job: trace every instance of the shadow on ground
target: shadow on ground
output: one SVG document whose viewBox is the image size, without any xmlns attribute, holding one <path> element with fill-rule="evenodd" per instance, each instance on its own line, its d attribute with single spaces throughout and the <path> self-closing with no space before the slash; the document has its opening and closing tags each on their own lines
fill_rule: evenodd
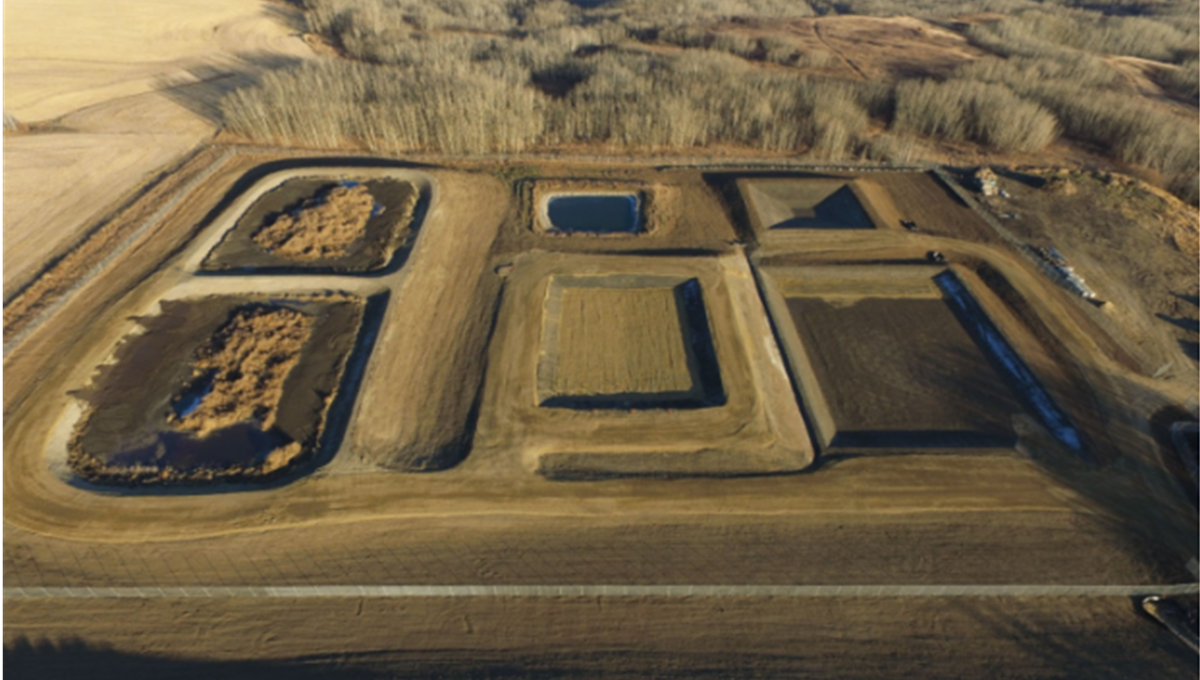
<svg viewBox="0 0 1200 680">
<path fill-rule="evenodd" d="M 831 659 L 805 652 L 803 645 L 793 653 L 734 653 L 628 650 L 543 652 L 446 649 L 425 652 L 392 650 L 341 655 L 322 655 L 283 660 L 243 660 L 219 661 L 132 654 L 76 639 L 32 642 L 23 638 L 5 647 L 3 672 L 11 678 L 143 679 L 187 679 L 258 680 L 266 678 L 324 679 L 442 678 L 537 679 L 564 678 L 758 678 L 889 678 L 897 661 L 918 662 L 924 678 L 1017 677 L 1077 677 L 1100 678 L 1158 677 L 1172 668 L 1186 669 L 1196 657 L 1169 636 L 1149 633 L 1155 622 L 1147 621 L 1142 653 L 1121 654 L 1112 634 L 1100 634 L 1101 640 L 1091 640 L 1085 635 L 1061 634 L 1052 617 L 1017 620 L 978 602 L 950 607 L 969 611 L 966 615 L 998 634 L 1024 641 L 1019 658 L 1003 661 L 958 657 L 941 661 L 927 657 L 933 649 L 910 649 L 911 659 L 868 654 L 854 663 L 840 654 Z"/>
</svg>

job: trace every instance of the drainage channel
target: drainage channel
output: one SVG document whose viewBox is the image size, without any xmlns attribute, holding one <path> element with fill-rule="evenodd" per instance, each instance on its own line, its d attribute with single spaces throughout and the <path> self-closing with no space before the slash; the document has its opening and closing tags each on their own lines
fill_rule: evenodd
<svg viewBox="0 0 1200 680">
<path fill-rule="evenodd" d="M 374 585 L 309 586 L 117 587 L 14 587 L 3 589 L 3 599 L 48 598 L 116 599 L 183 598 L 300 598 L 345 597 L 401 598 L 516 597 L 837 597 L 939 598 L 946 597 L 1101 597 L 1180 596 L 1200 594 L 1200 583 L 1164 585 L 454 585 L 432 586 Z"/>
<path fill-rule="evenodd" d="M 947 272 L 937 276 L 934 280 L 943 291 L 949 304 L 957 312 L 965 327 L 985 351 L 1001 364 L 1004 370 L 1016 385 L 1043 424 L 1051 431 L 1054 437 L 1081 456 L 1085 455 L 1081 435 L 1063 412 L 1058 408 L 1049 394 L 968 292 L 965 287 L 953 273 Z"/>
</svg>

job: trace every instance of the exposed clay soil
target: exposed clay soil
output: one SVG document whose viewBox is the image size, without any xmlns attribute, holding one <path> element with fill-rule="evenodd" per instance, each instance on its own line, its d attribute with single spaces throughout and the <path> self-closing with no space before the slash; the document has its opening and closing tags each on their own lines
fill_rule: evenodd
<svg viewBox="0 0 1200 680">
<path fill-rule="evenodd" d="M 1200 356 L 1200 287 L 1197 283 L 1197 258 L 1200 254 L 1196 211 L 1174 198 L 1135 179 L 1105 173 L 1065 172 L 1045 168 L 1027 171 L 1002 170 L 999 184 L 1012 198 L 984 198 L 985 205 L 1012 231 L 1033 245 L 1056 247 L 1109 305 L 1103 311 L 1102 320 L 1109 331 L 1117 333 L 1151 374 L 1169 363 L 1168 371 L 1194 384 L 1194 363 Z"/>
<path fill-rule="evenodd" d="M 253 236 L 254 242 L 271 252 L 290 259 L 309 261 L 346 256 L 349 246 L 365 236 L 365 227 L 374 209 L 375 202 L 366 186 L 360 184 L 353 186 L 338 186 L 324 194 L 304 202 L 296 212 L 280 215 Z"/>
</svg>

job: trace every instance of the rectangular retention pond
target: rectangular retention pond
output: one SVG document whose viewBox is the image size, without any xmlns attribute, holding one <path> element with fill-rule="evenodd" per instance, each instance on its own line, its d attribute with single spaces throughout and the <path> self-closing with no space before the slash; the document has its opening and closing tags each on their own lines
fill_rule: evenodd
<svg viewBox="0 0 1200 680">
<path fill-rule="evenodd" d="M 561 194 L 548 197 L 547 216 L 553 230 L 562 233 L 605 234 L 631 234 L 640 232 L 642 228 L 639 212 L 639 197 L 634 194 Z"/>
</svg>

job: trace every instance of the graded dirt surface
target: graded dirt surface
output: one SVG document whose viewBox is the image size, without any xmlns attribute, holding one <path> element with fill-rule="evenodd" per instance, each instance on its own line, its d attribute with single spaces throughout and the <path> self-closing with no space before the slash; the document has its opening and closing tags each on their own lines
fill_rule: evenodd
<svg viewBox="0 0 1200 680">
<path fill-rule="evenodd" d="M 374 271 L 388 266 L 398 254 L 402 257 L 419 227 L 420 216 L 416 215 L 422 192 L 410 183 L 386 178 L 356 180 L 331 177 L 303 177 L 289 180 L 263 194 L 245 211 L 203 262 L 202 268 L 213 271 L 252 270 L 263 272 L 299 270 L 338 272 Z"/>
<path fill-rule="evenodd" d="M 543 366 L 550 361 L 554 377 L 549 392 L 540 395 L 543 404 L 551 397 L 612 397 L 641 395 L 666 397 L 670 393 L 688 393 L 696 386 L 689 360 L 682 315 L 674 287 L 616 288 L 565 286 L 561 293 L 561 306 L 556 345 L 550 349 L 554 359 L 543 358 Z"/>
<path fill-rule="evenodd" d="M 168 5 L 150 0 L 123 0 L 100 11 L 80 0 L 16 0 L 5 4 L 4 113 L 33 128 L 32 132 L 4 135 L 4 297 L 6 302 L 52 259 L 61 254 L 104 218 L 137 195 L 140 186 L 177 163 L 217 130 L 217 98 L 271 63 L 306 58 L 313 53 L 287 24 L 299 19 L 300 11 L 267 1 L 220 0 L 199 5 Z"/>
<path fill-rule="evenodd" d="M 385 600 L 350 598 L 198 601 L 178 600 L 83 602 L 66 611 L 50 601 L 6 602 L 5 670 L 21 677 L 83 677 L 102 667 L 115 677 L 228 678 L 381 678 L 404 677 L 583 678 L 606 677 L 705 678 L 756 677 L 864 680 L 895 678 L 900 664 L 918 667 L 922 679 L 1016 678 L 1194 678 L 1195 654 L 1160 627 L 1136 614 L 1128 598 L 966 598 L 919 600 L 874 597 L 794 599 L 780 598 L 549 598 L 508 598 Z"/>
<path fill-rule="evenodd" d="M 865 180 L 858 183 L 866 207 L 873 211 L 879 223 L 888 228 L 901 229 L 900 220 L 914 221 L 919 232 L 935 236 L 981 243 L 995 243 L 1000 239 L 971 208 L 965 204 L 933 172 L 879 172 L 870 174 Z"/>
<path fill-rule="evenodd" d="M 519 183 L 530 176 L 589 177 L 596 166 L 545 161 L 537 169 L 479 162 L 406 170 L 405 180 L 428 187 L 429 209 L 404 267 L 371 276 L 196 274 L 207 253 L 280 169 L 254 170 L 272 156 L 240 148 L 163 185 L 165 210 L 123 247 L 96 250 L 110 259 L 41 316 L 28 316 L 5 353 L 4 560 L 6 587 L 603 584 L 978 585 L 1153 585 L 1193 582 L 1185 562 L 1195 555 L 1196 511 L 1167 464 L 1156 422 L 1195 393 L 1192 387 L 1130 371 L 1095 318 L 1016 252 L 960 228 L 971 213 L 927 175 L 912 173 L 924 229 L 821 230 L 800 250 L 759 248 L 733 201 L 702 170 L 630 167 L 613 174 L 664 183 L 681 196 L 669 228 L 623 239 L 537 235 Z M 87 665 L 137 674 L 330 672 L 350 677 L 411 671 L 432 675 L 640 674 L 895 677 L 898 667 L 918 667 L 924 677 L 1193 677 L 1195 657 L 1167 631 L 1137 614 L 1128 598 L 1087 597 L 547 598 L 6 599 L 6 665 L 68 674 Z M 308 476 L 249 492 L 194 494 L 99 493 L 62 483 L 45 457 L 78 389 L 140 317 L 164 300 L 243 293 L 250 288 L 268 297 L 332 290 L 385 301 L 336 454 Z M 807 430 L 755 278 L 761 268 L 917 262 L 930 250 L 941 250 L 1006 338 L 1086 435 L 1096 460 L 1087 461 L 1058 445 L 1030 420 L 1014 419 L 1020 443 L 1009 455 L 828 455 L 816 445 L 816 464 L 797 474 L 659 479 L 653 473 L 688 471 L 696 461 L 727 466 L 731 451 L 751 463 L 766 447 L 804 452 Z M 537 369 L 547 280 L 553 276 L 648 276 L 699 280 L 728 403 L 723 407 L 592 414 L 537 406 Z M 651 475 L 565 482 L 535 473 L 537 459 L 567 440 L 579 454 L 619 436 L 660 456 L 638 460 Z M 664 442 L 711 442 L 717 428 L 732 447 L 664 466 Z M 113 223 L 120 234 L 157 213 L 136 207 Z M 551 411 L 566 412 L 549 437 L 540 420 Z M 879 187 L 902 180 L 871 172 Z M 753 418 L 713 418 L 740 408 Z"/>
<path fill-rule="evenodd" d="M 1016 442 L 1010 417 L 1022 409 L 1017 399 L 942 299 L 835 298 L 795 297 L 787 301 L 792 320 L 808 350 L 837 431 L 833 445 L 856 446 L 920 446 L 988 445 L 999 446 Z"/>
</svg>

